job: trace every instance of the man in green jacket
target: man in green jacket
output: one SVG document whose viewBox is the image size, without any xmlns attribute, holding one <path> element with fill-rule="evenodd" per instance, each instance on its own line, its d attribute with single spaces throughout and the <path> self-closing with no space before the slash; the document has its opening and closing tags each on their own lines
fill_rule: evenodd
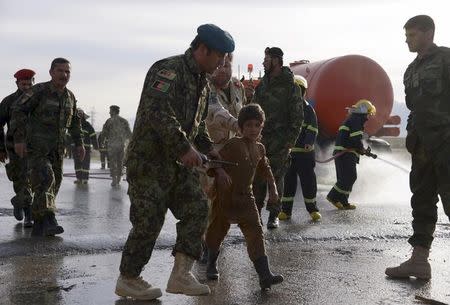
<svg viewBox="0 0 450 305">
<path fill-rule="evenodd" d="M 262 143 L 264 144 L 276 182 L 278 193 L 283 195 L 283 180 L 289 166 L 289 156 L 290 150 L 295 144 L 301 130 L 303 119 L 303 99 L 300 87 L 295 84 L 294 80 L 294 76 L 289 67 L 283 66 L 283 51 L 277 47 L 272 47 L 265 50 L 264 64 L 265 74 L 255 91 L 253 102 L 259 104 L 263 109 L 266 115 L 266 120 L 262 135 Z M 260 213 L 263 208 L 267 190 L 266 182 L 255 179 L 254 188 L 254 193 L 257 205 Z M 279 201 L 274 204 L 268 204 L 266 208 L 269 212 L 269 216 L 267 224 L 268 229 L 278 228 L 278 214 L 281 210 L 281 204 Z"/>
<path fill-rule="evenodd" d="M 14 146 L 13 133 L 10 124 L 12 114 L 13 106 L 21 95 L 33 85 L 35 72 L 29 69 L 22 69 L 13 74 L 16 79 L 17 91 L 4 98 L 0 104 L 0 162 L 4 162 L 9 157 L 9 163 L 5 165 L 6 173 L 8 177 L 13 183 L 13 188 L 16 195 L 10 200 L 14 208 L 14 216 L 19 221 L 25 218 L 24 223 L 25 227 L 33 227 L 31 211 L 32 196 L 27 167 L 27 160 L 20 157 L 14 152 Z M 3 128 L 6 123 L 8 129 L 5 137 Z"/>
<path fill-rule="evenodd" d="M 407 129 L 406 147 L 412 157 L 412 164 L 410 176 L 410 187 L 413 194 L 411 199 L 413 235 L 408 239 L 413 249 L 412 257 L 397 267 L 387 268 L 385 272 L 388 276 L 396 278 L 406 278 L 413 276 L 420 279 L 429 280 L 431 276 L 431 267 L 428 261 L 429 253 L 437 220 L 437 204 L 439 195 L 446 214 L 450 218 L 450 49 L 445 47 L 438 47 L 433 43 L 435 28 L 434 21 L 428 15 L 418 15 L 408 20 L 405 25 L 406 42 L 411 52 L 417 53 L 417 57 L 408 67 L 404 75 L 404 81 L 407 107 L 411 111 L 408 118 Z"/>
<path fill-rule="evenodd" d="M 191 272 L 194 261 L 200 257 L 202 246 L 202 237 L 206 228 L 208 211 L 207 199 L 200 187 L 198 172 L 191 169 L 202 165 L 202 152 L 218 158 L 218 153 L 213 151 L 212 143 L 205 127 L 207 105 L 206 92 L 206 73 L 213 73 L 218 66 L 223 65 L 225 56 L 234 50 L 234 42 L 229 33 L 212 24 L 205 24 L 197 28 L 198 34 L 184 54 L 167 58 L 156 62 L 148 71 L 144 84 L 131 140 L 128 147 L 126 164 L 129 187 L 128 193 L 131 201 L 130 216 L 132 227 L 124 248 L 115 292 L 119 295 L 144 300 L 151 300 L 161 296 L 160 289 L 152 286 L 139 276 L 150 258 L 157 238 L 163 225 L 168 208 L 178 220 L 177 227 L 177 237 L 174 249 L 175 263 L 167 285 L 166 292 L 190 295 L 210 294 L 210 290 L 208 286 L 198 282 Z M 226 177 L 224 169 L 215 169 Z"/>
<path fill-rule="evenodd" d="M 50 69 L 51 81 L 37 84 L 25 92 L 19 99 L 14 107 L 11 122 L 11 126 L 14 136 L 14 150 L 21 157 L 27 156 L 32 190 L 34 194 L 32 206 L 32 214 L 34 221 L 32 235 L 37 236 L 53 236 L 64 232 L 63 228 L 58 223 L 55 217 L 56 206 L 55 201 L 62 179 L 62 169 L 65 145 L 65 135 L 68 130 L 75 144 L 77 156 L 82 160 L 85 153 L 81 136 L 80 118 L 76 115 L 77 103 L 74 95 L 66 86 L 70 78 L 71 66 L 69 60 L 62 58 L 57 58 L 52 61 Z"/>
</svg>

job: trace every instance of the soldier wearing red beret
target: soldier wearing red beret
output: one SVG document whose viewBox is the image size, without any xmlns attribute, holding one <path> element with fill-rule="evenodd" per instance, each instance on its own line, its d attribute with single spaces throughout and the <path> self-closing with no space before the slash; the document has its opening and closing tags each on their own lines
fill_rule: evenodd
<svg viewBox="0 0 450 305">
<path fill-rule="evenodd" d="M 10 123 L 12 111 L 12 107 L 16 100 L 21 96 L 23 92 L 30 88 L 34 83 L 34 79 L 35 71 L 28 69 L 22 69 L 13 74 L 16 79 L 16 84 L 18 88 L 14 93 L 4 98 L 0 104 L 0 162 L 5 162 L 9 157 L 9 163 L 5 166 L 8 179 L 13 182 L 13 187 L 16 195 L 11 200 L 14 210 L 14 216 L 20 222 L 25 216 L 24 227 L 32 227 L 31 206 L 32 199 L 31 190 L 27 174 L 27 163 L 26 159 L 21 159 L 14 151 L 13 135 L 10 127 Z M 4 128 L 5 123 L 7 126 L 7 133 L 5 139 Z"/>
</svg>

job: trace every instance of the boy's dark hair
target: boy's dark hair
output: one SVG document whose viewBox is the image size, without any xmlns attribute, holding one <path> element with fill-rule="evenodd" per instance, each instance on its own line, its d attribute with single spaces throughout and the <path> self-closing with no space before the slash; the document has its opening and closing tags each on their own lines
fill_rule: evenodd
<svg viewBox="0 0 450 305">
<path fill-rule="evenodd" d="M 243 107 L 240 111 L 238 115 L 238 126 L 242 129 L 245 122 L 253 119 L 261 121 L 261 123 L 264 123 L 265 119 L 265 114 L 263 110 L 260 106 L 259 104 L 252 103 Z"/>
<path fill-rule="evenodd" d="M 405 23 L 404 28 L 405 30 L 413 28 L 415 28 L 423 32 L 425 32 L 431 30 L 435 31 L 435 25 L 433 19 L 427 15 L 418 15 L 416 16 L 411 18 Z"/>
<path fill-rule="evenodd" d="M 69 60 L 68 60 L 64 58 L 55 58 L 51 63 L 51 65 L 50 70 L 51 70 L 58 64 L 66 64 L 66 63 L 70 64 Z"/>
</svg>

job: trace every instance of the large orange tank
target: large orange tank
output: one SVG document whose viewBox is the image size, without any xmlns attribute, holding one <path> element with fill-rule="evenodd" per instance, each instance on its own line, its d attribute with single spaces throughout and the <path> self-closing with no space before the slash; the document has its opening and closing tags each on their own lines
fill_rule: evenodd
<svg viewBox="0 0 450 305">
<path fill-rule="evenodd" d="M 304 76 L 308 82 L 307 99 L 314 107 L 318 117 L 320 134 L 326 138 L 333 138 L 337 133 L 339 127 L 347 115 L 346 107 L 350 106 L 360 99 L 368 99 L 376 106 L 377 112 L 375 116 L 370 118 L 366 125 L 366 132 L 370 135 L 382 136 L 383 135 L 398 136 L 398 128 L 382 127 L 392 121 L 390 116 L 393 105 L 393 89 L 389 77 L 380 65 L 368 57 L 357 55 L 347 55 L 317 62 L 299 61 L 290 64 L 293 73 Z"/>
</svg>

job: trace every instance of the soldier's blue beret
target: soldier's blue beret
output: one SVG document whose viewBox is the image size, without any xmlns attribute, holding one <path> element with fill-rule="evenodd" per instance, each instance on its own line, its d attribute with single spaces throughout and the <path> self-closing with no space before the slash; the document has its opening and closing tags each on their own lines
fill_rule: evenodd
<svg viewBox="0 0 450 305">
<path fill-rule="evenodd" d="M 235 44 L 233 38 L 228 32 L 223 30 L 217 26 L 213 24 L 204 24 L 197 27 L 198 38 L 210 48 L 218 51 L 224 53 L 229 53 L 233 52 L 235 48 Z"/>
</svg>

